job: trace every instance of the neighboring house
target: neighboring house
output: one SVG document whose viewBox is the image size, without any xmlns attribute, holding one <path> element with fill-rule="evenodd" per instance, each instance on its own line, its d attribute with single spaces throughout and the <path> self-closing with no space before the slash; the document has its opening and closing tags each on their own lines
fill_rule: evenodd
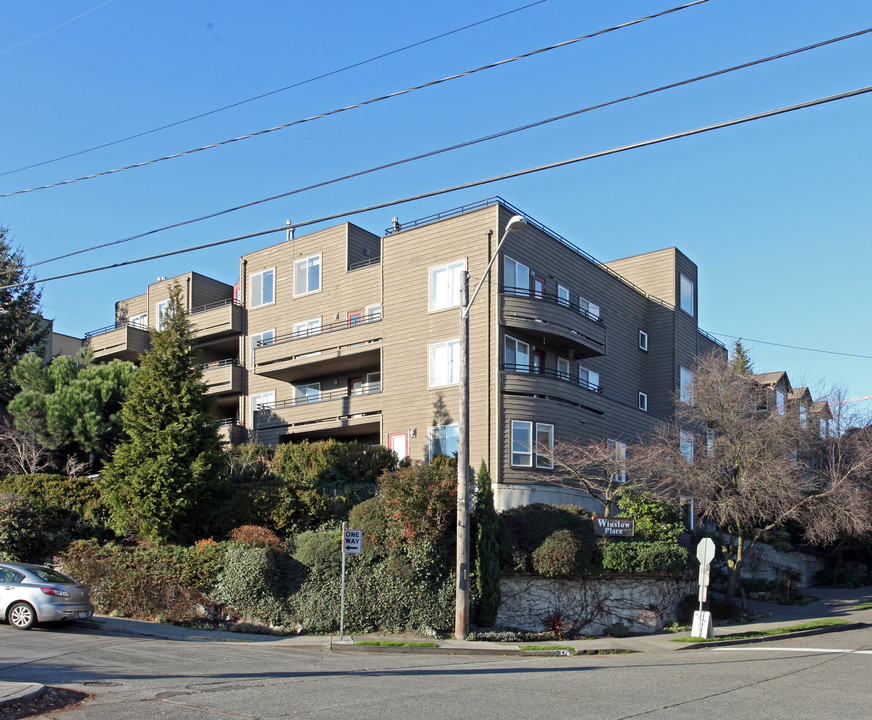
<svg viewBox="0 0 872 720">
<path fill-rule="evenodd" d="M 155 327 L 172 282 L 179 281 L 192 319 L 210 391 L 217 399 L 218 416 L 249 438 L 268 443 L 335 438 L 389 446 L 401 457 L 423 460 L 457 451 L 460 282 L 468 270 L 472 293 L 511 216 L 522 213 L 498 198 L 407 223 L 396 222 L 380 236 L 347 222 L 243 255 L 238 288 L 192 273 L 150 285 L 146 294 L 117 303 L 115 325 L 88 335 L 96 358 L 134 358 L 148 347 L 149 327 Z M 470 312 L 470 465 L 489 462 L 498 509 L 534 502 L 583 502 L 581 494 L 551 484 L 551 458 L 534 450 L 562 439 L 608 439 L 620 455 L 630 441 L 651 430 L 658 419 L 672 415 L 676 399 L 692 397 L 692 368 L 698 356 L 726 349 L 698 327 L 697 267 L 675 247 L 602 264 L 528 216 L 526 228 L 510 234 Z"/>
</svg>

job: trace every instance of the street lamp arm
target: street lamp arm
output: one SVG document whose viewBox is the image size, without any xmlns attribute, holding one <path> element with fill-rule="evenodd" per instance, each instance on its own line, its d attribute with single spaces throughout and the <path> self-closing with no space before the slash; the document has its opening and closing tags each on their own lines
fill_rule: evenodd
<svg viewBox="0 0 872 720">
<path fill-rule="evenodd" d="M 517 231 L 526 226 L 526 219 L 519 215 L 515 215 L 510 219 L 500 240 L 490 259 L 488 264 L 482 276 L 468 301 L 461 311 L 461 315 L 464 319 L 468 314 L 470 308 L 488 275 L 509 233 Z"/>
</svg>

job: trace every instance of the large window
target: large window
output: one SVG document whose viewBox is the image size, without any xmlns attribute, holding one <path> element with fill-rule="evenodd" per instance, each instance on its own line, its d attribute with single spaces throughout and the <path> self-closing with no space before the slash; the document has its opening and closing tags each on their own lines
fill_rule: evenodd
<svg viewBox="0 0 872 720">
<path fill-rule="evenodd" d="M 155 326 L 158 331 L 163 330 L 163 323 L 169 303 L 169 300 L 163 300 L 156 303 L 155 310 L 156 321 Z"/>
<path fill-rule="evenodd" d="M 321 254 L 317 255 L 295 261 L 294 266 L 294 297 L 321 291 Z"/>
<path fill-rule="evenodd" d="M 530 268 L 508 257 L 504 258 L 504 293 L 529 296 L 530 292 Z"/>
<path fill-rule="evenodd" d="M 253 395 L 250 398 L 250 410 L 251 416 L 250 423 L 250 427 L 254 428 L 255 426 L 254 417 L 256 412 L 270 409 L 275 406 L 275 391 L 269 391 Z"/>
<path fill-rule="evenodd" d="M 430 268 L 430 284 L 429 311 L 436 311 L 451 307 L 460 307 L 460 292 L 465 270 L 465 261 L 461 260 L 445 265 Z"/>
<path fill-rule="evenodd" d="M 517 467 L 533 467 L 535 455 L 535 467 L 549 469 L 553 468 L 554 425 L 512 420 L 511 425 L 511 465 Z"/>
<path fill-rule="evenodd" d="M 131 327 L 147 330 L 148 328 L 148 317 L 147 313 L 142 313 L 142 314 L 131 317 L 128 323 Z"/>
<path fill-rule="evenodd" d="M 785 413 L 785 393 L 781 390 L 776 388 L 775 392 L 776 404 L 776 410 L 778 414 L 783 416 Z"/>
<path fill-rule="evenodd" d="M 693 375 L 692 371 L 684 366 L 680 366 L 680 380 L 679 395 L 681 402 L 688 404 L 693 404 Z"/>
<path fill-rule="evenodd" d="M 307 337 L 311 335 L 319 334 L 321 330 L 321 319 L 319 318 L 294 323 L 293 328 L 294 337 Z"/>
<path fill-rule="evenodd" d="M 274 269 L 269 269 L 258 273 L 252 274 L 249 279 L 250 291 L 250 307 L 253 308 L 274 303 L 274 289 L 275 273 Z"/>
<path fill-rule="evenodd" d="M 506 371 L 513 372 L 529 372 L 530 368 L 530 349 L 529 344 L 506 335 L 504 338 L 505 364 Z"/>
<path fill-rule="evenodd" d="M 429 449 L 428 458 L 431 462 L 436 457 L 440 455 L 448 457 L 455 457 L 458 450 L 458 424 L 441 426 L 435 426 L 428 428 Z"/>
<path fill-rule="evenodd" d="M 600 386 L 600 378 L 598 373 L 590 369 L 579 363 L 578 368 L 579 385 L 595 391 L 599 390 Z"/>
<path fill-rule="evenodd" d="M 627 448 L 626 443 L 611 439 L 607 439 L 607 446 L 612 456 L 614 464 L 614 469 L 611 474 L 611 478 L 616 481 L 621 483 L 626 482 L 626 458 Z"/>
<path fill-rule="evenodd" d="M 803 403 L 799 403 L 799 414 L 800 426 L 803 430 L 808 428 L 808 407 Z"/>
<path fill-rule="evenodd" d="M 694 283 L 692 279 L 680 272 L 680 309 L 692 316 L 694 315 Z"/>
<path fill-rule="evenodd" d="M 430 344 L 428 356 L 429 378 L 429 388 L 437 387 L 459 383 L 460 355 L 460 340 L 450 340 L 445 342 Z"/>
<path fill-rule="evenodd" d="M 313 383 L 303 384 L 294 386 L 294 398 L 295 404 L 306 404 L 320 401 L 321 387 L 319 381 Z"/>
<path fill-rule="evenodd" d="M 559 378 L 563 380 L 570 380 L 570 363 L 569 359 L 558 357 L 557 360 L 557 373 Z"/>
<path fill-rule="evenodd" d="M 255 354 L 255 350 L 259 347 L 273 344 L 275 339 L 275 329 L 271 329 L 260 333 L 251 334 L 250 339 L 250 364 L 253 368 L 255 364 L 254 360 Z"/>
<path fill-rule="evenodd" d="M 600 307 L 597 305 L 582 297 L 579 297 L 579 308 L 582 313 L 594 320 L 598 320 L 600 316 Z"/>
<path fill-rule="evenodd" d="M 558 303 L 566 307 L 570 307 L 570 292 L 568 288 L 564 286 L 558 284 L 557 291 Z"/>
</svg>

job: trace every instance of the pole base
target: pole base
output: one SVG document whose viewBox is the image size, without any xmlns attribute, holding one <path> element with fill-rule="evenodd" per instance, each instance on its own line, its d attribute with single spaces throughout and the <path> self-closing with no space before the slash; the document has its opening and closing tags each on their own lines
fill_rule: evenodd
<svg viewBox="0 0 872 720">
<path fill-rule="evenodd" d="M 693 622 L 692 626 L 691 637 L 710 639 L 714 637 L 711 613 L 707 611 L 695 611 L 693 617 Z"/>
</svg>

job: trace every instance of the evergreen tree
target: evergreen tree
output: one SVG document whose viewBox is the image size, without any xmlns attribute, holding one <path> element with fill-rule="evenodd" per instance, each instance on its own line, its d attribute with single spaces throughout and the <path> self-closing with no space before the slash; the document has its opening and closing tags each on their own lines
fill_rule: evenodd
<svg viewBox="0 0 872 720">
<path fill-rule="evenodd" d="M 476 480 L 476 503 L 472 519 L 475 542 L 473 564 L 473 595 L 475 599 L 473 611 L 475 623 L 480 627 L 494 627 L 501 600 L 500 580 L 499 519 L 494 507 L 494 499 L 490 477 L 486 464 L 482 462 Z"/>
<path fill-rule="evenodd" d="M 12 378 L 12 370 L 22 356 L 29 352 L 44 354 L 49 327 L 39 314 L 41 293 L 35 284 L 21 287 L 0 289 L 0 392 L 10 398 L 17 388 Z M 24 257 L 21 251 L 12 247 L 7 238 L 7 229 L 0 227 L 0 287 L 26 282 L 32 279 L 25 265 Z"/>
<path fill-rule="evenodd" d="M 210 404 L 192 345 L 192 330 L 181 301 L 181 287 L 174 285 L 160 331 L 152 331 L 152 348 L 144 356 L 122 411 L 123 428 L 129 439 L 122 443 L 100 477 L 100 484 L 111 510 L 113 529 L 122 534 L 136 534 L 159 542 L 194 534 L 189 528 L 199 504 L 207 499 L 210 488 L 223 468 L 223 452 L 210 411 Z"/>
<path fill-rule="evenodd" d="M 742 343 L 741 339 L 737 339 L 734 344 L 733 349 L 731 353 L 729 367 L 731 371 L 737 374 L 746 376 L 753 374 L 753 367 L 748 353 Z"/>
</svg>

